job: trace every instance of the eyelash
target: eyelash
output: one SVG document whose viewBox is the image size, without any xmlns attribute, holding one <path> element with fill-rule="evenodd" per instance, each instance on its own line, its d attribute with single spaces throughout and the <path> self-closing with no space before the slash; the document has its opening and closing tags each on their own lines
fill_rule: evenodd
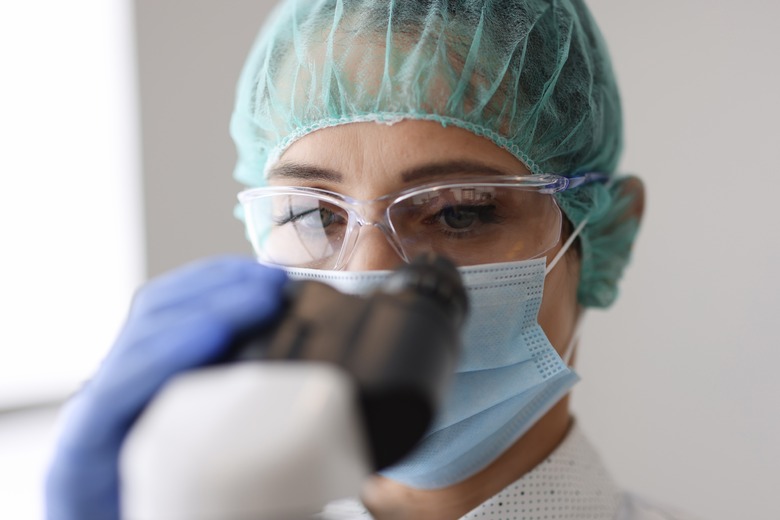
<svg viewBox="0 0 780 520">
<path fill-rule="evenodd" d="M 298 221 L 312 213 L 318 209 L 313 209 L 311 210 L 294 214 L 291 212 L 283 217 L 274 218 L 273 221 L 275 226 L 281 226 Z"/>
<path fill-rule="evenodd" d="M 502 222 L 504 218 L 497 214 L 497 206 L 494 204 L 490 205 L 459 205 L 443 208 L 425 221 L 428 223 L 437 223 L 444 214 L 445 211 L 456 209 L 462 211 L 470 211 L 476 213 L 480 224 L 497 224 Z M 479 232 L 478 230 L 470 229 L 463 231 L 454 231 L 446 229 L 441 230 L 448 238 L 461 239 L 469 238 L 474 234 Z"/>
<path fill-rule="evenodd" d="M 282 226 L 299 221 L 316 212 L 319 212 L 326 208 L 315 208 L 317 209 L 312 209 L 299 213 L 292 214 L 291 213 L 283 217 L 274 219 L 274 225 L 278 226 Z M 334 213 L 335 218 L 341 218 L 336 214 Z"/>
</svg>

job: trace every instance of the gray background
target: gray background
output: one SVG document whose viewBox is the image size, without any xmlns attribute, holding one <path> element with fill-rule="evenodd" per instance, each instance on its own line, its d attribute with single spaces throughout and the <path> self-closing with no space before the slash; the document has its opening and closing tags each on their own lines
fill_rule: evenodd
<svg viewBox="0 0 780 520">
<path fill-rule="evenodd" d="M 780 387 L 777 330 L 780 246 L 776 214 L 776 185 L 780 76 L 776 64 L 780 41 L 775 25 L 780 16 L 777 2 L 685 0 L 646 2 L 626 0 L 594 0 L 590 4 L 610 44 L 624 97 L 627 139 L 623 170 L 638 173 L 648 185 L 648 211 L 633 265 L 624 281 L 622 298 L 611 311 L 589 313 L 577 367 L 584 378 L 573 393 L 578 420 L 591 436 L 618 480 L 625 486 L 710 519 L 780 519 L 780 504 L 774 497 L 780 460 Z M 235 154 L 227 133 L 234 88 L 243 58 L 272 1 L 140 0 L 136 2 L 141 94 L 145 211 L 149 276 L 201 256 L 229 252 L 250 253 L 240 226 L 231 216 L 238 185 L 230 178 Z"/>
<path fill-rule="evenodd" d="M 241 225 L 231 214 L 240 186 L 231 178 L 235 151 L 227 131 L 238 74 L 260 24 L 274 2 L 259 0 L 139 0 L 135 3 L 140 84 L 143 166 L 143 192 L 147 246 L 147 274 L 153 276 L 187 261 L 208 255 L 228 253 L 251 253 Z"/>
</svg>

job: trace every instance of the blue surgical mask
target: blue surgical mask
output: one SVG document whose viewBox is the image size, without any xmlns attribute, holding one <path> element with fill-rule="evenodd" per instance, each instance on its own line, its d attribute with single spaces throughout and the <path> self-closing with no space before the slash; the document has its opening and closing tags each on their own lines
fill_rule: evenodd
<svg viewBox="0 0 780 520">
<path fill-rule="evenodd" d="M 464 329 L 463 347 L 452 385 L 428 433 L 407 457 L 381 472 L 384 476 L 416 488 L 441 488 L 465 479 L 486 467 L 515 442 L 572 388 L 579 378 L 563 361 L 545 335 L 537 319 L 541 303 L 547 262 L 543 258 L 516 262 L 491 264 L 459 268 L 469 296 L 470 313 Z M 317 279 L 349 294 L 368 294 L 389 275 L 389 271 L 357 272 L 287 269 L 292 278 Z"/>
</svg>

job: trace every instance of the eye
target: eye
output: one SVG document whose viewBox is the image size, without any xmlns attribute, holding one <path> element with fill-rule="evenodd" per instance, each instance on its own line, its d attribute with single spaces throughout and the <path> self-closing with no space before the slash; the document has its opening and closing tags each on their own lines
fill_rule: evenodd
<svg viewBox="0 0 780 520">
<path fill-rule="evenodd" d="M 496 214 L 496 206 L 492 205 L 459 205 L 457 206 L 448 206 L 437 213 L 431 220 L 438 222 L 453 230 L 461 231 L 469 229 L 480 224 L 491 223 L 495 223 L 499 220 Z"/>
<path fill-rule="evenodd" d="M 284 217 L 276 220 L 276 225 L 283 225 L 292 223 L 311 228 L 323 229 L 336 224 L 342 224 L 346 223 L 346 217 L 325 206 L 303 210 L 296 210 L 291 207 Z"/>
<path fill-rule="evenodd" d="M 443 209 L 439 214 L 439 218 L 440 222 L 453 229 L 465 229 L 473 225 L 479 217 L 479 213 L 473 207 L 461 206 L 452 206 Z"/>
<path fill-rule="evenodd" d="M 326 207 L 319 207 L 319 218 L 321 226 L 325 228 L 333 224 L 338 224 L 345 223 L 345 218 Z"/>
</svg>

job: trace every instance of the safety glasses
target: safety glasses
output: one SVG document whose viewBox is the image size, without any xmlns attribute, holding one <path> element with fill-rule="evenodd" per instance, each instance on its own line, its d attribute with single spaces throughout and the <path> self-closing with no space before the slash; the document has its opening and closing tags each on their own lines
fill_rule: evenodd
<svg viewBox="0 0 780 520">
<path fill-rule="evenodd" d="M 250 189 L 238 194 L 244 210 L 248 234 L 258 259 L 263 262 L 283 266 L 334 270 L 343 269 L 349 261 L 362 234 L 373 228 L 380 230 L 399 256 L 407 262 L 421 253 L 434 252 L 448 257 L 461 266 L 537 258 L 553 248 L 560 238 L 562 215 L 553 195 L 592 182 L 607 180 L 604 174 L 591 173 L 571 178 L 556 175 L 480 176 L 419 185 L 369 200 L 361 200 L 323 189 L 287 186 L 273 186 Z"/>
</svg>

